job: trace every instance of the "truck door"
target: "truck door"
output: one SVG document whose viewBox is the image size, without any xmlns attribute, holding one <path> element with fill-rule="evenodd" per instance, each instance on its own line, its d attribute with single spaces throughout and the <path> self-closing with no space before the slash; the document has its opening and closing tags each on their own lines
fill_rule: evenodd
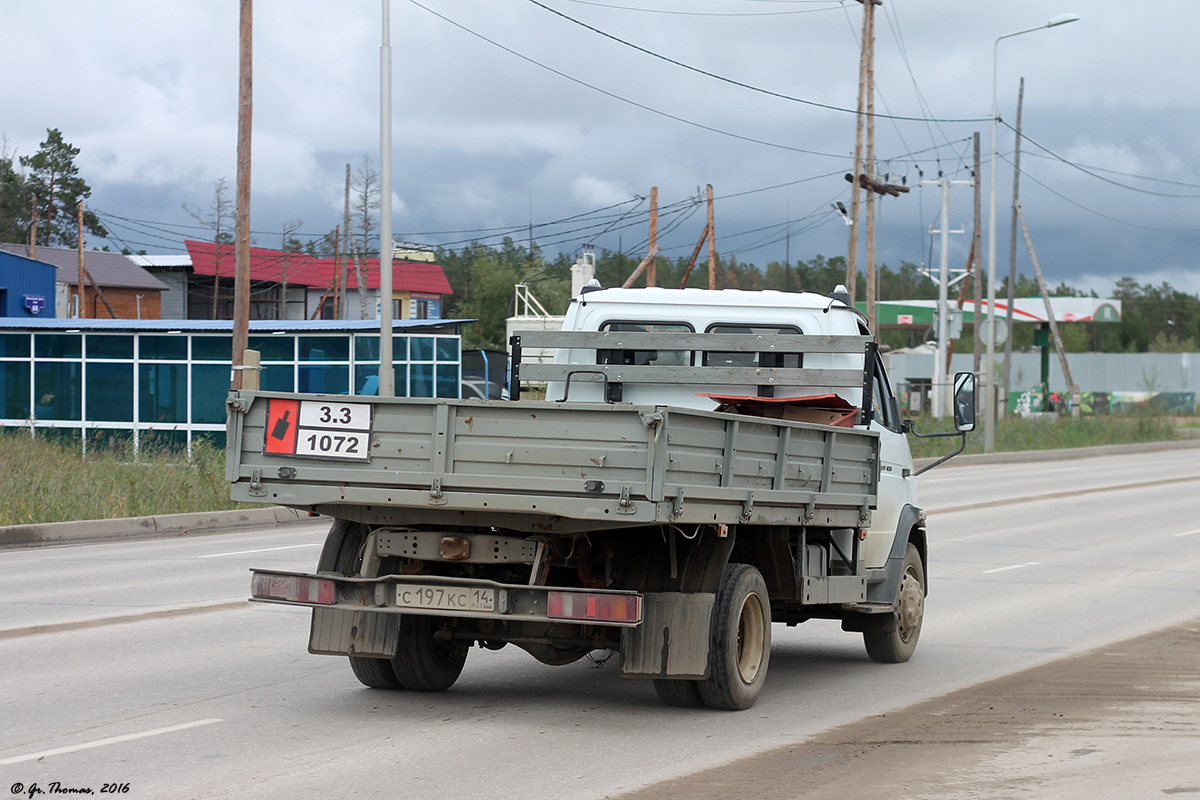
<svg viewBox="0 0 1200 800">
<path fill-rule="evenodd" d="M 870 428 L 880 433 L 880 471 L 878 485 L 878 504 L 872 515 L 872 521 L 865 544 L 864 556 L 867 568 L 884 567 L 896 533 L 900 514 L 906 504 L 916 504 L 915 481 L 912 477 L 912 460 L 908 441 L 901 431 L 901 421 L 898 407 L 881 360 L 876 353 L 872 370 L 872 417 Z"/>
</svg>

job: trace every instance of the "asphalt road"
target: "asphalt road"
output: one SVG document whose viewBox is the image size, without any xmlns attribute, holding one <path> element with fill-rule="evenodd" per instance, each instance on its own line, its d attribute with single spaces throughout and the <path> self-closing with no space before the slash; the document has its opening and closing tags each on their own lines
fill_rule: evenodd
<svg viewBox="0 0 1200 800">
<path fill-rule="evenodd" d="M 738 714 L 661 707 L 648 683 L 621 679 L 615 666 L 544 667 L 513 647 L 497 653 L 474 650 L 455 689 L 440 695 L 375 692 L 359 687 L 343 659 L 306 654 L 307 612 L 245 603 L 249 566 L 311 569 L 325 529 L 314 525 L 198 537 L 2 551 L 0 560 L 0 794 L 87 788 L 146 798 L 319 796 L 601 798 L 811 740 L 832 730 L 1200 616 L 1200 457 L 1195 449 L 1078 460 L 939 468 L 923 477 L 922 500 L 930 512 L 931 588 L 921 646 L 907 665 L 881 666 L 867 660 L 860 639 L 824 622 L 776 629 L 769 682 L 757 706 Z"/>
</svg>

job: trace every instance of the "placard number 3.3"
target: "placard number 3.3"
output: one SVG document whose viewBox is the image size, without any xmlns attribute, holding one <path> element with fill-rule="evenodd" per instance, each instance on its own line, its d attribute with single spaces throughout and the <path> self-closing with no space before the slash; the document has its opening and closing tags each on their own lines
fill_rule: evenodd
<svg viewBox="0 0 1200 800">
<path fill-rule="evenodd" d="M 351 423 L 352 419 L 351 409 L 346 407 L 342 407 L 336 411 L 329 406 L 321 406 L 321 412 L 319 417 L 319 421 L 327 424 L 338 424 L 347 425 Z"/>
</svg>

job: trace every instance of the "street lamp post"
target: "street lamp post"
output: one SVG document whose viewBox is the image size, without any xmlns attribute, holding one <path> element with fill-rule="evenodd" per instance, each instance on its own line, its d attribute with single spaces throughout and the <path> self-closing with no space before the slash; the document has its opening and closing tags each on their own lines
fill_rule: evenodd
<svg viewBox="0 0 1200 800">
<path fill-rule="evenodd" d="M 995 344 L 995 303 L 996 219 L 997 213 L 996 202 L 997 124 L 997 88 L 998 48 L 1001 40 L 1078 21 L 1080 16 L 1068 13 L 1056 16 L 1043 25 L 1003 35 L 995 40 L 993 51 L 993 71 L 991 117 L 990 208 L 989 206 L 988 281 L 986 340 L 987 350 L 984 374 L 985 399 L 984 418 L 984 452 L 991 452 L 994 448 L 996 409 L 997 403 L 994 370 Z"/>
</svg>

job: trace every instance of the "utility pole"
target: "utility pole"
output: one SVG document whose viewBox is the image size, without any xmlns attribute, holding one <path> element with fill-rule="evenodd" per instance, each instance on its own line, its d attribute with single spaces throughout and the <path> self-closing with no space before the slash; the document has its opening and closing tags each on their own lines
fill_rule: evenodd
<svg viewBox="0 0 1200 800">
<path fill-rule="evenodd" d="M 708 240 L 708 260 L 709 274 L 708 287 L 711 291 L 716 289 L 716 271 L 717 255 L 715 245 L 714 208 L 713 189 L 712 184 L 707 184 L 707 218 Z"/>
<path fill-rule="evenodd" d="M 77 203 L 78 231 L 78 285 L 78 302 L 79 308 L 76 316 L 80 318 L 84 318 L 84 290 L 85 286 L 84 279 L 84 274 L 85 270 L 83 248 L 83 217 L 82 200 Z"/>
<path fill-rule="evenodd" d="M 380 88 L 381 102 L 381 142 L 380 173 L 381 177 L 380 218 L 380 364 L 378 378 L 378 396 L 383 397 L 395 397 L 395 375 L 393 353 L 393 258 L 395 249 L 392 234 L 391 204 L 392 178 L 391 78 L 392 64 L 390 41 L 390 0 L 382 0 L 382 38 L 380 54 L 381 70 Z M 360 291 L 366 293 L 366 280 L 360 280 Z M 367 244 L 364 231 L 364 249 Z"/>
<path fill-rule="evenodd" d="M 790 292 L 791 276 L 790 251 L 790 230 L 791 226 L 790 211 L 790 199 L 787 202 L 787 224 L 786 231 L 787 235 L 785 249 L 785 277 L 784 292 Z"/>
<path fill-rule="evenodd" d="M 353 248 L 352 243 L 354 238 L 350 223 L 350 199 L 351 177 L 351 165 L 347 162 L 345 171 L 344 220 L 342 229 L 345 233 L 347 244 L 345 258 L 339 265 L 339 289 L 340 305 L 337 309 L 335 315 L 336 319 L 346 319 L 348 311 L 347 284 L 347 276 L 350 254 Z"/>
<path fill-rule="evenodd" d="M 867 102 L 867 151 L 864 172 L 868 181 L 874 181 L 875 157 L 875 131 L 874 100 L 875 94 L 874 71 L 874 5 L 881 4 L 881 0 L 865 0 L 863 9 L 869 9 L 869 43 L 864 43 L 868 53 L 866 98 Z M 868 193 L 865 198 L 866 208 L 866 300 L 868 327 L 872 334 L 877 336 L 876 325 L 875 243 L 875 221 L 876 197 L 874 193 Z"/>
<path fill-rule="evenodd" d="M 935 183 L 942 189 L 941 227 L 939 232 L 941 236 L 940 266 L 937 279 L 925 270 L 926 275 L 938 283 L 937 327 L 936 333 L 937 341 L 932 389 L 931 405 L 932 415 L 936 418 L 941 418 L 946 412 L 945 406 L 949 393 L 945 391 L 947 370 L 946 358 L 949 335 L 949 318 L 948 293 L 951 284 L 949 264 L 949 233 L 964 233 L 962 230 L 952 231 L 949 226 L 949 205 L 950 189 L 952 185 L 969 183 L 965 181 L 953 181 L 943 176 L 935 181 L 926 181 L 922 183 Z M 954 282 L 965 278 L 964 271 Z"/>
<path fill-rule="evenodd" d="M 858 0 L 863 6 L 863 26 L 860 45 L 860 65 L 854 160 L 852 173 L 851 214 L 847 260 L 846 286 L 853 304 L 856 290 L 859 225 L 860 176 L 863 171 L 863 149 L 864 127 L 867 122 L 865 115 L 867 103 L 866 97 L 870 59 L 869 47 L 873 40 L 872 34 L 874 5 L 880 4 L 882 0 Z"/>
<path fill-rule="evenodd" d="M 1007 298 L 1006 319 L 1008 335 L 1005 342 L 1005 353 L 1002 385 L 1004 402 L 998 403 L 996 408 L 998 417 L 1002 417 L 1007 410 L 1007 400 L 1011 391 L 1011 376 L 1013 309 L 1016 278 L 1016 259 L 1020 166 L 1022 117 L 1024 86 L 1024 77 L 1020 78 L 1015 132 L 1014 153 L 1013 201 L 1010 235 L 1009 264 L 1009 274 L 1006 294 Z"/>
<path fill-rule="evenodd" d="M 236 233 L 235 280 L 233 338 L 233 369 L 232 388 L 238 390 L 245 386 L 257 388 L 257 373 L 247 382 L 244 377 L 245 352 L 248 348 L 249 292 L 250 199 L 252 107 L 252 0 L 241 0 L 240 12 L 239 83 L 239 98 L 235 221 Z"/>
<path fill-rule="evenodd" d="M 708 196 L 708 217 L 706 225 L 689 260 L 679 285 L 680 289 L 686 288 L 687 282 L 692 272 L 699 254 L 705 243 L 710 241 L 710 234 L 713 222 L 713 208 L 712 187 L 710 183 L 707 188 Z M 710 262 L 710 269 L 709 288 L 714 289 L 713 267 Z M 712 246 L 710 242 L 710 256 L 712 251 Z"/>
<path fill-rule="evenodd" d="M 968 266 L 973 268 L 973 290 L 975 302 L 975 309 L 973 331 L 973 372 L 979 373 L 982 357 L 982 327 L 980 323 L 982 306 L 982 245 L 981 208 L 981 189 L 980 170 L 981 166 L 980 133 L 975 131 L 973 138 L 974 150 L 973 172 L 974 200 L 974 229 L 972 251 L 973 262 Z"/>
<path fill-rule="evenodd" d="M 1049 294 L 1039 262 L 1037 258 L 1019 202 L 1015 202 L 1014 207 L 1018 215 L 1023 234 L 1034 269 L 1040 293 L 1043 299 L 1049 327 L 1072 402 L 1072 417 L 1080 416 L 1081 397 L 1079 388 L 1073 380 L 1053 310 Z"/>
<path fill-rule="evenodd" d="M 654 186 L 651 190 L 650 217 L 649 222 L 649 239 L 648 248 L 655 253 L 658 249 L 657 241 L 658 223 L 658 187 Z M 650 263 L 647 270 L 647 279 L 646 286 L 651 287 L 656 286 L 656 256 Z"/>
</svg>

